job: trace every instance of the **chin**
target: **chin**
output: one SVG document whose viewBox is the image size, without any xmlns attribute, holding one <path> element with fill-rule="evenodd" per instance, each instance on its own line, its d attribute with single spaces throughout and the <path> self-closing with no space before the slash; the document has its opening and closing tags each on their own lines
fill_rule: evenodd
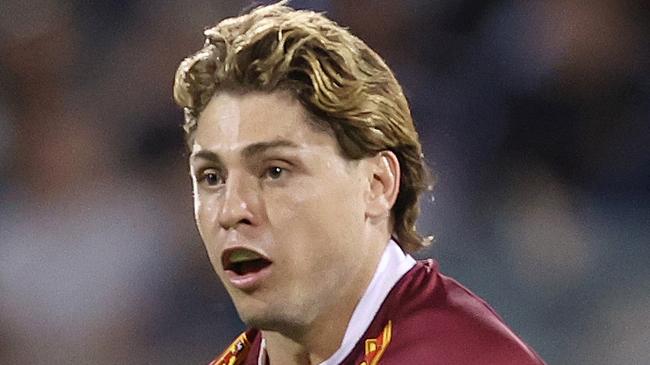
<svg viewBox="0 0 650 365">
<path fill-rule="evenodd" d="M 294 316 L 285 309 L 284 311 L 262 312 L 255 312 L 239 311 L 240 318 L 247 326 L 261 330 L 277 332 L 285 334 L 294 333 L 305 326 L 301 319 Z"/>
</svg>

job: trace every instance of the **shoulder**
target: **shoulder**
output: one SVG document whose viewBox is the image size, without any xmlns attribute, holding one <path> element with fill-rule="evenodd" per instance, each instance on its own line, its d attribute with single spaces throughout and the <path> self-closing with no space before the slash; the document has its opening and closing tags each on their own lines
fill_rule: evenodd
<svg viewBox="0 0 650 365">
<path fill-rule="evenodd" d="M 522 340 L 518 338 L 495 311 L 482 299 L 453 279 L 441 274 L 435 261 L 427 260 L 418 263 L 400 280 L 386 300 L 382 309 L 386 319 L 393 322 L 391 351 L 387 351 L 386 356 L 392 355 L 400 358 L 401 363 L 422 363 L 422 359 L 438 359 L 441 364 L 522 364 L 544 364 L 541 360 Z"/>
<path fill-rule="evenodd" d="M 251 359 L 256 359 L 259 348 L 259 339 L 260 341 L 259 331 L 251 329 L 243 333 L 232 342 L 226 349 L 226 350 L 209 363 L 209 365 L 241 365 L 256 364 L 256 361 L 251 362 Z"/>
</svg>

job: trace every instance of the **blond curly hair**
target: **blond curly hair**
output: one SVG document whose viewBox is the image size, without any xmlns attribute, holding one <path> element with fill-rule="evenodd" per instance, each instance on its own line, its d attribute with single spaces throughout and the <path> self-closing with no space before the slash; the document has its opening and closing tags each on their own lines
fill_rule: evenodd
<svg viewBox="0 0 650 365">
<path fill-rule="evenodd" d="M 417 231 L 415 225 L 419 212 L 418 200 L 422 192 L 428 188 L 430 179 L 406 98 L 401 87 L 383 60 L 361 40 L 323 15 L 312 11 L 292 9 L 284 1 L 271 5 L 258 7 L 241 16 L 225 19 L 215 26 L 204 31 L 205 43 L 202 49 L 183 60 L 175 74 L 174 97 L 178 105 L 184 108 L 186 137 L 190 143 L 199 115 L 217 91 L 233 91 L 242 92 L 287 90 L 299 100 L 314 120 L 333 132 L 345 157 L 349 159 L 360 159 L 374 155 L 388 149 L 397 155 L 401 169 L 401 185 L 396 202 L 392 209 L 393 221 L 393 235 L 405 251 L 413 252 L 428 244 L 432 238 L 423 238 Z"/>
</svg>

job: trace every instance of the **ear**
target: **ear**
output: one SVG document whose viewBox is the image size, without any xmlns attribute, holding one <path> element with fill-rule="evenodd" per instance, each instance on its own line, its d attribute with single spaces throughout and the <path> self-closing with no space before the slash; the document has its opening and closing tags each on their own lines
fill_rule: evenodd
<svg viewBox="0 0 650 365">
<path fill-rule="evenodd" d="M 386 150 L 381 152 L 367 160 L 369 169 L 370 185 L 369 193 L 367 197 L 367 206 L 366 215 L 369 217 L 389 216 L 392 208 L 398 196 L 400 184 L 400 168 L 399 161 L 396 155 L 391 151 Z"/>
</svg>

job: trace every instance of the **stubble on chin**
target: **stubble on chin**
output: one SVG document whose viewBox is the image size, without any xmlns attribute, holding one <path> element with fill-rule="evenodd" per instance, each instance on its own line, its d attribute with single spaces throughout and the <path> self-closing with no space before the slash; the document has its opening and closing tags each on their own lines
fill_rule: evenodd
<svg viewBox="0 0 650 365">
<path fill-rule="evenodd" d="M 293 311 L 287 311 L 285 306 L 283 311 L 270 311 L 266 313 L 239 313 L 240 319 L 249 327 L 265 331 L 276 332 L 291 338 L 298 338 L 300 335 L 308 325 L 305 320 L 305 318 L 301 316 L 299 310 Z"/>
</svg>

